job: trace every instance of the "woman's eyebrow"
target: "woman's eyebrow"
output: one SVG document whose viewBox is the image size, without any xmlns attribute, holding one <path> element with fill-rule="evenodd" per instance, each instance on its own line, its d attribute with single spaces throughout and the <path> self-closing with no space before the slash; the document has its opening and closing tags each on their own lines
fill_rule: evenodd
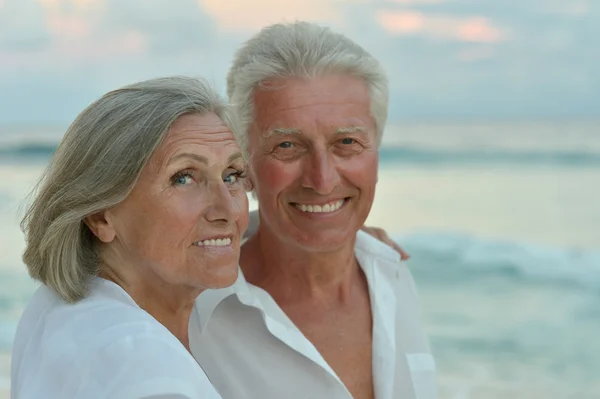
<svg viewBox="0 0 600 399">
<path fill-rule="evenodd" d="M 167 164 L 170 164 L 180 159 L 185 158 L 190 158 L 204 164 L 208 164 L 208 159 L 204 156 L 192 153 L 179 153 L 171 158 Z"/>
</svg>

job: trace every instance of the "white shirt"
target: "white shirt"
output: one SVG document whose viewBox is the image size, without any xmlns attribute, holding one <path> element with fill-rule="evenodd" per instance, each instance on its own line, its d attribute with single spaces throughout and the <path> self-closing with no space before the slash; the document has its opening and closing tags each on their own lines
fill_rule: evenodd
<svg viewBox="0 0 600 399">
<path fill-rule="evenodd" d="M 305 399 L 309 398 L 350 399 L 351 395 L 340 379 L 312 344 L 291 321 L 267 292 L 246 282 L 242 273 L 231 288 L 205 291 L 196 301 L 196 311 L 191 314 L 189 334 L 191 351 L 224 399 Z M 412 278 L 407 267 L 394 250 L 363 232 L 358 232 L 355 255 L 368 280 L 373 319 L 373 374 L 376 399 L 433 399 L 437 397 L 435 382 L 435 364 L 421 326 L 418 299 Z"/>
<path fill-rule="evenodd" d="M 43 284 L 32 297 L 19 322 L 13 347 L 11 378 L 11 398 L 16 399 L 139 399 L 143 398 L 162 399 L 216 399 L 220 398 L 197 363 L 181 343 L 161 324 L 138 306 L 128 294 L 118 285 L 100 278 L 90 280 L 90 295 L 75 304 L 68 304 Z"/>
</svg>

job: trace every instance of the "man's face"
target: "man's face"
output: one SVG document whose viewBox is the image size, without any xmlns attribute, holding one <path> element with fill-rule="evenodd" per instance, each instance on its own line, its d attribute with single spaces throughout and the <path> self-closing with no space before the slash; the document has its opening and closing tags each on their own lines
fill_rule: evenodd
<svg viewBox="0 0 600 399">
<path fill-rule="evenodd" d="M 378 153 L 375 123 L 370 113 L 370 98 L 367 85 L 360 79 L 347 75 L 329 75 L 312 79 L 286 78 L 265 82 L 264 88 L 256 89 L 254 95 L 254 117 L 249 133 L 250 171 L 260 205 L 261 229 L 267 228 L 277 237 L 312 251 L 324 251 L 333 250 L 353 239 L 367 218 L 374 198 L 378 166 Z"/>
</svg>

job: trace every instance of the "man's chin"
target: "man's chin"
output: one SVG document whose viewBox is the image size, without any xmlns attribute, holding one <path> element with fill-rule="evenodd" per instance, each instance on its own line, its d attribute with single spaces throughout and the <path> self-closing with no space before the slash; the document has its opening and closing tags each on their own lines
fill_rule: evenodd
<svg viewBox="0 0 600 399">
<path fill-rule="evenodd" d="M 352 232 L 347 230 L 339 231 L 333 230 L 325 231 L 321 230 L 309 231 L 303 231 L 295 237 L 293 239 L 296 245 L 303 247 L 305 250 L 313 252 L 328 252 L 343 248 L 346 246 L 353 247 L 356 231 L 352 235 Z"/>
</svg>

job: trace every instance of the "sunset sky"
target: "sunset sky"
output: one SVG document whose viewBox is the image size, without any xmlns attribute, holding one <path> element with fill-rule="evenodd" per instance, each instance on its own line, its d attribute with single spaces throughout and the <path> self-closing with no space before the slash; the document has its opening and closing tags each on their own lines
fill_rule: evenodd
<svg viewBox="0 0 600 399">
<path fill-rule="evenodd" d="M 130 82 L 162 75 L 188 74 L 206 77 L 223 92 L 225 75 L 236 47 L 257 30 L 270 23 L 300 19 L 323 23 L 350 36 L 382 61 L 389 74 L 392 88 L 391 121 L 447 119 L 567 119 L 600 118 L 600 0 L 159 0 L 0 0 L 0 125 L 49 123 L 66 124 L 92 100 L 109 90 Z"/>
</svg>

